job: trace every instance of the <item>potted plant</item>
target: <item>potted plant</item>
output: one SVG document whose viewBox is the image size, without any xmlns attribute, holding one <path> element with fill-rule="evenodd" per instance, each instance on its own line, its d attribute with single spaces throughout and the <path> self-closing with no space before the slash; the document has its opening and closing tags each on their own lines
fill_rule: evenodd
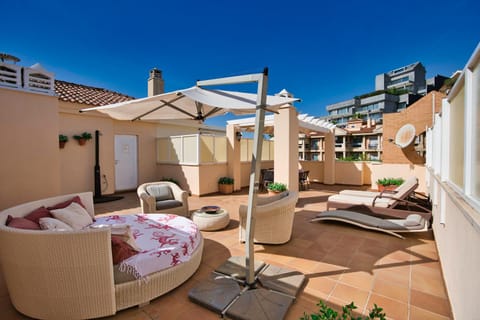
<svg viewBox="0 0 480 320">
<path fill-rule="evenodd" d="M 60 134 L 59 135 L 59 148 L 63 149 L 65 145 L 65 144 L 68 140 L 68 137 L 66 135 Z"/>
<path fill-rule="evenodd" d="M 91 139 L 92 137 L 91 133 L 85 132 L 81 133 L 83 134 L 78 135 L 74 135 L 73 138 L 78 141 L 79 145 L 83 145 L 87 142 L 86 141 Z"/>
<path fill-rule="evenodd" d="M 390 178 L 385 178 L 379 179 L 376 181 L 378 190 L 381 192 L 385 191 L 386 190 L 393 190 L 403 183 L 405 179 L 401 178 L 394 178 L 388 177 Z"/>
<path fill-rule="evenodd" d="M 267 188 L 269 195 L 274 195 L 287 190 L 287 188 L 286 184 L 278 182 L 273 182 L 268 185 Z"/>
<path fill-rule="evenodd" d="M 218 184 L 219 192 L 223 194 L 229 194 L 233 193 L 234 183 L 234 179 L 229 177 L 220 177 L 218 181 Z"/>
</svg>

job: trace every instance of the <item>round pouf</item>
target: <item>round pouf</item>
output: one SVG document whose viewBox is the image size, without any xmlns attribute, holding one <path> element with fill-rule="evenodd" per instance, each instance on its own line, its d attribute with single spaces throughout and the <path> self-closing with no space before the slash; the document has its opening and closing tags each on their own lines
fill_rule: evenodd
<svg viewBox="0 0 480 320">
<path fill-rule="evenodd" d="M 200 230 L 205 231 L 212 231 L 222 229 L 226 227 L 229 223 L 230 219 L 229 214 L 225 209 L 221 209 L 216 213 L 206 213 L 202 211 L 195 211 L 192 215 L 192 221 L 197 225 Z"/>
</svg>

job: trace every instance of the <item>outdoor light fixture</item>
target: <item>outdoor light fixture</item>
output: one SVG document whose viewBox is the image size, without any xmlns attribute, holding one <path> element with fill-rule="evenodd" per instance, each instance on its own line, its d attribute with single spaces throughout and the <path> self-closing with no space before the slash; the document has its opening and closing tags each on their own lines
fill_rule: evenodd
<svg viewBox="0 0 480 320">
<path fill-rule="evenodd" d="M 235 134 L 237 142 L 238 141 L 240 141 L 242 137 L 242 133 L 239 131 L 238 130 Z"/>
</svg>

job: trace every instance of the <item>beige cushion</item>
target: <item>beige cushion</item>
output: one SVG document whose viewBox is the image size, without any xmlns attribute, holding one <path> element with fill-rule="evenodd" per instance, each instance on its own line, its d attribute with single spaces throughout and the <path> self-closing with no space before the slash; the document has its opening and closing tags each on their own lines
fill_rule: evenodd
<svg viewBox="0 0 480 320">
<path fill-rule="evenodd" d="M 404 223 L 405 226 L 417 226 L 421 224 L 422 220 L 422 216 L 421 216 L 417 214 L 412 214 L 408 215 Z"/>
<path fill-rule="evenodd" d="M 89 225 L 93 222 L 92 218 L 84 208 L 76 202 L 72 202 L 70 205 L 62 209 L 51 210 L 51 214 L 56 218 L 64 222 L 70 226 L 75 230 L 80 230 Z"/>
<path fill-rule="evenodd" d="M 67 224 L 59 220 L 54 218 L 45 217 L 39 219 L 39 224 L 41 228 L 42 229 L 47 230 L 66 231 L 70 231 L 74 230 Z"/>
</svg>

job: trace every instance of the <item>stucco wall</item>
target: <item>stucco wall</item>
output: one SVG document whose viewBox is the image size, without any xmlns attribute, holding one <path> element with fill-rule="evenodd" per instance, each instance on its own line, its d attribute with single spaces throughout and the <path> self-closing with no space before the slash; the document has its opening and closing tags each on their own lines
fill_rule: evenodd
<svg viewBox="0 0 480 320">
<path fill-rule="evenodd" d="M 41 198 L 57 195 L 60 191 L 59 158 L 58 135 L 58 117 L 57 106 L 58 102 L 57 97 L 14 90 L 0 88 L 0 134 L 2 138 L 0 142 L 1 157 L 0 164 L 0 209 L 4 209 L 17 204 Z"/>
<path fill-rule="evenodd" d="M 78 110 L 85 107 L 84 105 L 59 101 L 59 133 L 69 136 L 69 140 L 64 149 L 60 149 L 60 165 L 61 187 L 62 193 L 70 193 L 86 191 L 94 191 L 95 140 L 95 131 L 100 130 L 99 143 L 99 159 L 101 174 L 101 182 L 102 194 L 110 194 L 115 192 L 115 152 L 114 143 L 115 135 L 132 135 L 137 136 L 138 159 L 138 184 L 158 180 L 156 160 L 156 143 L 157 125 L 153 123 L 124 121 L 117 121 L 95 112 L 89 113 L 78 113 Z M 87 131 L 91 133 L 93 138 L 82 147 L 71 136 Z"/>
<path fill-rule="evenodd" d="M 478 288 L 480 288 L 480 278 L 477 273 L 480 265 L 480 252 L 477 247 L 480 242 L 480 217 L 477 211 L 467 203 L 460 194 L 443 182 L 429 170 L 430 180 L 430 191 L 433 203 L 433 228 L 445 282 L 449 296 L 452 312 L 456 319 L 472 319 L 480 314 L 480 306 L 477 301 Z"/>
</svg>

